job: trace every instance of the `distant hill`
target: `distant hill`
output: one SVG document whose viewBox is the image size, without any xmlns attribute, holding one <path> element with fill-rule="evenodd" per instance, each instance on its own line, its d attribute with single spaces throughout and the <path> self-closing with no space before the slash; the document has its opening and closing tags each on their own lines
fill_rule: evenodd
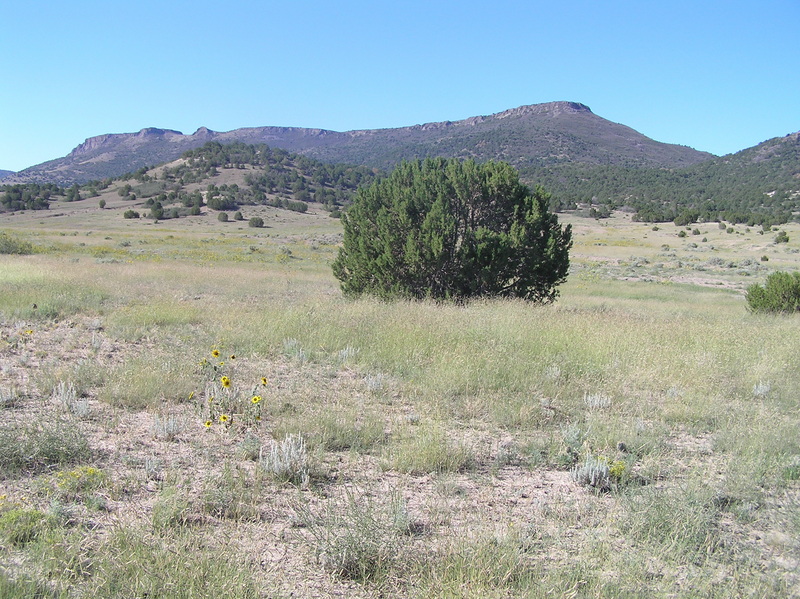
<svg viewBox="0 0 800 599">
<path fill-rule="evenodd" d="M 478 116 L 454 122 L 450 121 L 390 129 L 362 130 L 345 132 L 289 127 L 267 127 L 245 128 L 227 132 L 215 132 L 202 127 L 189 136 L 170 129 L 146 128 L 137 133 L 107 134 L 90 138 L 78 146 L 68 156 L 28 168 L 12 177 L 10 183 L 51 182 L 66 185 L 112 177 L 176 159 L 184 152 L 212 141 L 227 143 L 237 141 L 249 144 L 265 144 L 328 162 L 356 164 L 386 168 L 406 159 L 439 156 L 505 160 L 520 169 L 567 164 L 670 168 L 692 165 L 711 159 L 713 155 L 682 146 L 657 142 L 627 127 L 599 117 L 583 104 L 568 102 L 554 102 L 516 108 L 488 116 Z"/>
<path fill-rule="evenodd" d="M 692 222 L 697 219 L 712 220 L 719 218 L 734 222 L 748 222 L 754 224 L 785 222 L 796 217 L 800 209 L 800 132 L 766 141 L 752 148 L 683 168 L 663 169 L 571 164 L 520 171 L 523 177 L 541 184 L 558 198 L 565 209 L 581 203 L 603 205 L 610 209 L 627 206 L 633 209 L 641 220 L 665 221 L 674 220 Z"/>
<path fill-rule="evenodd" d="M 14 174 L 15 174 L 15 171 L 4 170 L 0 170 L 0 179 L 2 179 Z"/>
<path fill-rule="evenodd" d="M 690 222 L 700 219 L 768 224 L 787 221 L 800 215 L 800 132 L 773 139 L 731 155 L 719 157 L 684 146 L 657 142 L 628 127 L 600 118 L 582 103 L 556 102 L 518 107 L 492 115 L 405 127 L 344 132 L 294 127 L 256 127 L 218 133 L 202 127 L 189 136 L 170 129 L 145 128 L 137 133 L 109 134 L 89 138 L 68 155 L 5 177 L 3 185 L 46 181 L 66 188 L 76 183 L 106 180 L 175 160 L 197 148 L 232 144 L 263 145 L 332 165 L 346 164 L 387 170 L 402 160 L 435 156 L 503 160 L 516 167 L 527 184 L 540 184 L 553 195 L 553 209 L 584 209 L 589 216 L 602 216 L 617 208 L 631 209 L 640 220 Z"/>
</svg>

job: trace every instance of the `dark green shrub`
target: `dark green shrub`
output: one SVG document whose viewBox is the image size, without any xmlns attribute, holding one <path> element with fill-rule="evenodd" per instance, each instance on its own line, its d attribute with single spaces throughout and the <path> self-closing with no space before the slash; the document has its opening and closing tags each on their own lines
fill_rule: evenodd
<svg viewBox="0 0 800 599">
<path fill-rule="evenodd" d="M 223 212 L 222 212 L 218 214 L 218 221 L 223 222 L 228 222 L 229 218 L 227 213 Z"/>
<path fill-rule="evenodd" d="M 245 220 L 240 210 L 234 213 L 234 220 L 239 221 Z"/>
<path fill-rule="evenodd" d="M 686 231 L 682 230 L 678 232 L 678 237 L 683 238 L 684 238 L 687 236 Z"/>
<path fill-rule="evenodd" d="M 774 241 L 776 243 L 788 243 L 789 239 L 788 235 L 785 231 L 781 231 L 775 236 Z"/>
<path fill-rule="evenodd" d="M 775 272 L 768 276 L 765 285 L 754 284 L 749 287 L 746 294 L 749 309 L 754 312 L 777 313 L 777 312 L 790 313 L 800 311 L 800 273 Z"/>
<path fill-rule="evenodd" d="M 570 227 L 561 228 L 556 215 L 549 211 L 549 197 L 540 187 L 533 191 L 520 182 L 518 172 L 505 162 L 480 163 L 439 158 L 402 163 L 386 178 L 358 190 L 354 202 L 342 218 L 344 229 L 343 245 L 333 265 L 333 271 L 347 295 L 371 294 L 384 298 L 402 297 L 463 300 L 472 297 L 515 297 L 538 302 L 551 302 L 557 297 L 556 287 L 566 279 L 569 265 L 568 252 L 572 244 Z"/>
<path fill-rule="evenodd" d="M 249 219 L 248 224 L 249 227 L 258 228 L 260 228 L 264 226 L 264 222 L 263 218 L 259 217 L 253 217 Z"/>
<path fill-rule="evenodd" d="M 126 219 L 136 219 L 140 218 L 140 213 L 136 211 L 132 210 L 128 210 L 124 212 L 123 217 Z"/>
</svg>

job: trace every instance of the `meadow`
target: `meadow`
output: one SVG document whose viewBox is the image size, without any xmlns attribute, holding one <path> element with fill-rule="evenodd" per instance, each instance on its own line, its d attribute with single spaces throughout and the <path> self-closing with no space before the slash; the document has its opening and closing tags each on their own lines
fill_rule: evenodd
<svg viewBox="0 0 800 599">
<path fill-rule="evenodd" d="M 800 225 L 785 225 L 789 243 L 774 243 L 775 232 L 709 223 L 682 227 L 636 223 L 623 213 L 601 221 L 561 214 L 575 228 L 570 275 L 557 302 L 543 307 L 516 301 L 481 301 L 464 305 L 343 299 L 329 267 L 341 237 L 339 222 L 313 206 L 305 215 L 267 207 L 250 208 L 243 222 L 220 223 L 212 214 L 160 222 L 122 219 L 123 203 L 111 194 L 104 210 L 93 200 L 54 204 L 49 211 L 0 215 L 0 232 L 32 245 L 33 254 L 0 256 L 0 597 L 795 597 L 800 596 L 800 319 L 748 313 L 743 290 L 775 270 L 800 269 Z M 251 216 L 263 216 L 265 228 L 246 227 Z"/>
</svg>

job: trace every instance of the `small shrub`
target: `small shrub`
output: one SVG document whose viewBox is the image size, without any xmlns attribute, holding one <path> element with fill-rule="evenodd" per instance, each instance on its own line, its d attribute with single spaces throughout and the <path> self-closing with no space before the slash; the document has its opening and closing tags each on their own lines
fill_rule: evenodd
<svg viewBox="0 0 800 599">
<path fill-rule="evenodd" d="M 245 220 L 240 210 L 234 213 L 234 220 L 239 221 Z"/>
<path fill-rule="evenodd" d="M 151 432 L 155 438 L 170 441 L 174 440 L 179 434 L 186 430 L 188 426 L 187 419 L 180 415 L 171 413 L 165 414 L 155 414 L 151 428 Z"/>
<path fill-rule="evenodd" d="M 762 255 L 761 259 L 759 259 L 763 262 L 769 261 L 769 256 L 765 255 Z"/>
<path fill-rule="evenodd" d="M 779 243 L 788 243 L 789 239 L 788 234 L 784 231 L 779 231 L 779 233 L 775 236 L 774 241 L 776 244 Z"/>
<path fill-rule="evenodd" d="M 268 448 L 262 447 L 259 456 L 259 466 L 271 477 L 282 482 L 289 482 L 296 485 L 306 485 L 309 480 L 309 458 L 305 441 L 302 436 L 289 434 L 281 441 L 272 441 Z"/>
<path fill-rule="evenodd" d="M 137 219 L 141 217 L 140 213 L 131 209 L 127 210 L 123 213 L 123 218 L 128 219 Z"/>
<path fill-rule="evenodd" d="M 597 457 L 587 454 L 582 462 L 574 466 L 571 471 L 571 476 L 574 481 L 583 486 L 589 486 L 600 491 L 607 491 L 611 489 L 612 481 L 611 467 L 616 467 L 618 473 L 620 468 L 615 464 L 610 464 L 608 459 L 602 456 Z"/>
<path fill-rule="evenodd" d="M 251 217 L 248 222 L 248 226 L 254 228 L 261 228 L 264 226 L 264 222 L 263 218 L 259 217 Z"/>
<path fill-rule="evenodd" d="M 104 209 L 106 205 L 106 201 L 103 199 L 101 199 L 98 204 L 100 208 L 100 209 Z"/>
<path fill-rule="evenodd" d="M 46 514 L 36 509 L 16 508 L 7 511 L 0 516 L 0 535 L 6 542 L 15 547 L 21 547 L 34 540 L 49 528 L 49 521 Z"/>
<path fill-rule="evenodd" d="M 33 253 L 33 245 L 29 242 L 17 238 L 0 232 L 0 254 L 23 255 Z"/>
<path fill-rule="evenodd" d="M 686 231 L 682 230 L 678 232 L 678 237 L 683 238 L 684 238 L 687 236 Z"/>
<path fill-rule="evenodd" d="M 71 382 L 60 381 L 52 391 L 51 398 L 54 402 L 61 404 L 71 414 L 83 419 L 88 416 L 90 412 L 90 407 L 88 399 L 83 398 L 79 398 L 74 384 Z"/>
<path fill-rule="evenodd" d="M 60 471 L 55 474 L 55 492 L 59 499 L 63 500 L 74 501 L 79 500 L 96 491 L 102 488 L 107 484 L 108 478 L 105 472 L 97 468 L 90 466 L 82 466 L 66 471 Z"/>
<path fill-rule="evenodd" d="M 746 294 L 749 309 L 754 312 L 773 313 L 792 313 L 800 311 L 800 272 L 788 273 L 778 271 L 768 276 L 764 286 L 755 283 L 748 288 Z"/>
<path fill-rule="evenodd" d="M 217 218 L 219 222 L 228 222 L 229 218 L 228 214 L 224 212 L 220 212 Z"/>
</svg>

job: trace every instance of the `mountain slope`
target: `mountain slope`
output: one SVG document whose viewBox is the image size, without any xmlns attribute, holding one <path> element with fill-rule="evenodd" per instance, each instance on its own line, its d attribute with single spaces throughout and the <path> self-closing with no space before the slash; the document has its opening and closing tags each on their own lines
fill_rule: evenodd
<svg viewBox="0 0 800 599">
<path fill-rule="evenodd" d="M 29 168 L 11 177 L 10 182 L 46 181 L 67 184 L 116 176 L 175 159 L 187 150 L 198 147 L 209 141 L 263 144 L 303 154 L 328 162 L 359 164 L 387 168 L 404 159 L 438 156 L 504 160 L 520 168 L 571 163 L 636 167 L 660 167 L 673 168 L 700 163 L 714 156 L 687 147 L 657 142 L 629 128 L 599 117 L 581 103 L 554 102 L 516 108 L 488 116 L 478 116 L 455 122 L 448 121 L 393 129 L 364 130 L 344 132 L 290 127 L 267 127 L 245 128 L 227 132 L 215 132 L 202 127 L 190 136 L 173 130 L 150 128 L 132 134 L 109 134 L 89 138 L 67 156 Z"/>
</svg>

